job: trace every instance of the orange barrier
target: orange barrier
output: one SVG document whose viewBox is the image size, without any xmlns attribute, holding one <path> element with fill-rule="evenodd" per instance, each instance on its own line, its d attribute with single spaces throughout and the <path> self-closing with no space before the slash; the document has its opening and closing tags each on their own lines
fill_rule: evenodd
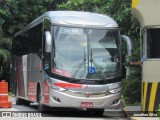
<svg viewBox="0 0 160 120">
<path fill-rule="evenodd" d="M 12 102 L 8 102 L 8 82 L 5 82 L 5 80 L 2 80 L 0 83 L 0 108 L 11 108 L 12 106 Z"/>
</svg>

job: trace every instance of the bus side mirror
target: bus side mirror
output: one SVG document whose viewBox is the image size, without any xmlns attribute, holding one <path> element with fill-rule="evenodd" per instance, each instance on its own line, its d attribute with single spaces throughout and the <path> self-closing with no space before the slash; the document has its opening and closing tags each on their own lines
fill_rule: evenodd
<svg viewBox="0 0 160 120">
<path fill-rule="evenodd" d="M 45 51 L 49 53 L 51 53 L 52 47 L 52 37 L 50 32 L 48 31 L 46 31 L 45 34 Z"/>
<path fill-rule="evenodd" d="M 122 35 L 121 36 L 122 40 L 124 40 L 127 44 L 127 52 L 128 56 L 132 56 L 133 48 L 132 42 L 130 38 L 128 36 Z"/>
</svg>

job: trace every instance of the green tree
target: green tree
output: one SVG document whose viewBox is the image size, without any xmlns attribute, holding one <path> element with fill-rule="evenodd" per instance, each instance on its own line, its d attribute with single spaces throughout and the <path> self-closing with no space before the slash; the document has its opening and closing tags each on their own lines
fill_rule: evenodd
<svg viewBox="0 0 160 120">
<path fill-rule="evenodd" d="M 4 79 L 9 80 L 9 68 L 10 56 L 11 44 L 11 40 L 14 34 L 15 33 L 19 31 L 21 29 L 31 21 L 44 12 L 45 12 L 46 8 L 44 7 L 43 6 L 44 2 L 41 0 L 39 1 L 35 0 L 29 1 L 31 0 L 25 0 L 21 1 L 17 0 L 3 0 L 1 1 L 0 2 L 0 74 L 0 79 Z"/>
<path fill-rule="evenodd" d="M 46 11 L 51 10 L 56 10 L 57 8 L 56 6 L 60 4 L 66 0 L 0 0 L 0 74 L 0 79 L 9 79 L 9 66 L 11 45 L 11 40 L 14 34 L 20 30 L 29 23 L 36 18 L 42 14 Z"/>
<path fill-rule="evenodd" d="M 7 74 L 9 69 L 10 56 L 11 44 L 11 40 L 8 38 L 2 38 L 0 41 L 0 73 L 1 79 L 5 79 L 8 78 L 9 80 L 9 74 Z M 5 76 L 6 75 L 8 76 Z"/>
</svg>

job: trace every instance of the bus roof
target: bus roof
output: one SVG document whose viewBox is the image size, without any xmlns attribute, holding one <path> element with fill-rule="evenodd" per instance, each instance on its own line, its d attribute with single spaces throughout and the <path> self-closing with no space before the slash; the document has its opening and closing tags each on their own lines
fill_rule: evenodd
<svg viewBox="0 0 160 120">
<path fill-rule="evenodd" d="M 43 18 L 47 18 L 46 17 L 50 19 L 52 24 L 56 25 L 69 26 L 75 27 L 92 28 L 117 28 L 118 26 L 118 24 L 110 17 L 109 16 L 95 13 L 79 11 L 48 11 L 36 19 L 34 20 L 19 32 L 14 35 L 16 36 L 24 31 L 25 31 L 35 26 L 43 21 Z"/>
<path fill-rule="evenodd" d="M 56 11 L 52 12 L 47 12 L 46 14 L 50 15 L 52 16 L 53 14 L 52 21 L 53 25 L 54 23 L 58 23 L 66 25 L 73 25 L 77 26 L 77 25 L 86 27 L 90 26 L 97 27 L 95 26 L 104 27 L 118 27 L 117 23 L 111 18 L 109 16 L 93 13 L 88 12 L 68 11 Z"/>
</svg>

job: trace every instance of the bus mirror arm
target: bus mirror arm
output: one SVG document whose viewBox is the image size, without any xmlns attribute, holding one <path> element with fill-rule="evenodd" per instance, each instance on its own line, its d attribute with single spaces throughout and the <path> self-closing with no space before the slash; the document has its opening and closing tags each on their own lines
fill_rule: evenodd
<svg viewBox="0 0 160 120">
<path fill-rule="evenodd" d="M 127 44 L 127 52 L 128 56 L 132 56 L 133 48 L 132 40 L 127 36 L 123 35 L 121 35 L 122 40 L 124 40 Z"/>
<path fill-rule="evenodd" d="M 46 31 L 45 34 L 45 50 L 46 52 L 51 53 L 52 43 L 52 37 L 50 32 L 48 31 Z"/>
</svg>

